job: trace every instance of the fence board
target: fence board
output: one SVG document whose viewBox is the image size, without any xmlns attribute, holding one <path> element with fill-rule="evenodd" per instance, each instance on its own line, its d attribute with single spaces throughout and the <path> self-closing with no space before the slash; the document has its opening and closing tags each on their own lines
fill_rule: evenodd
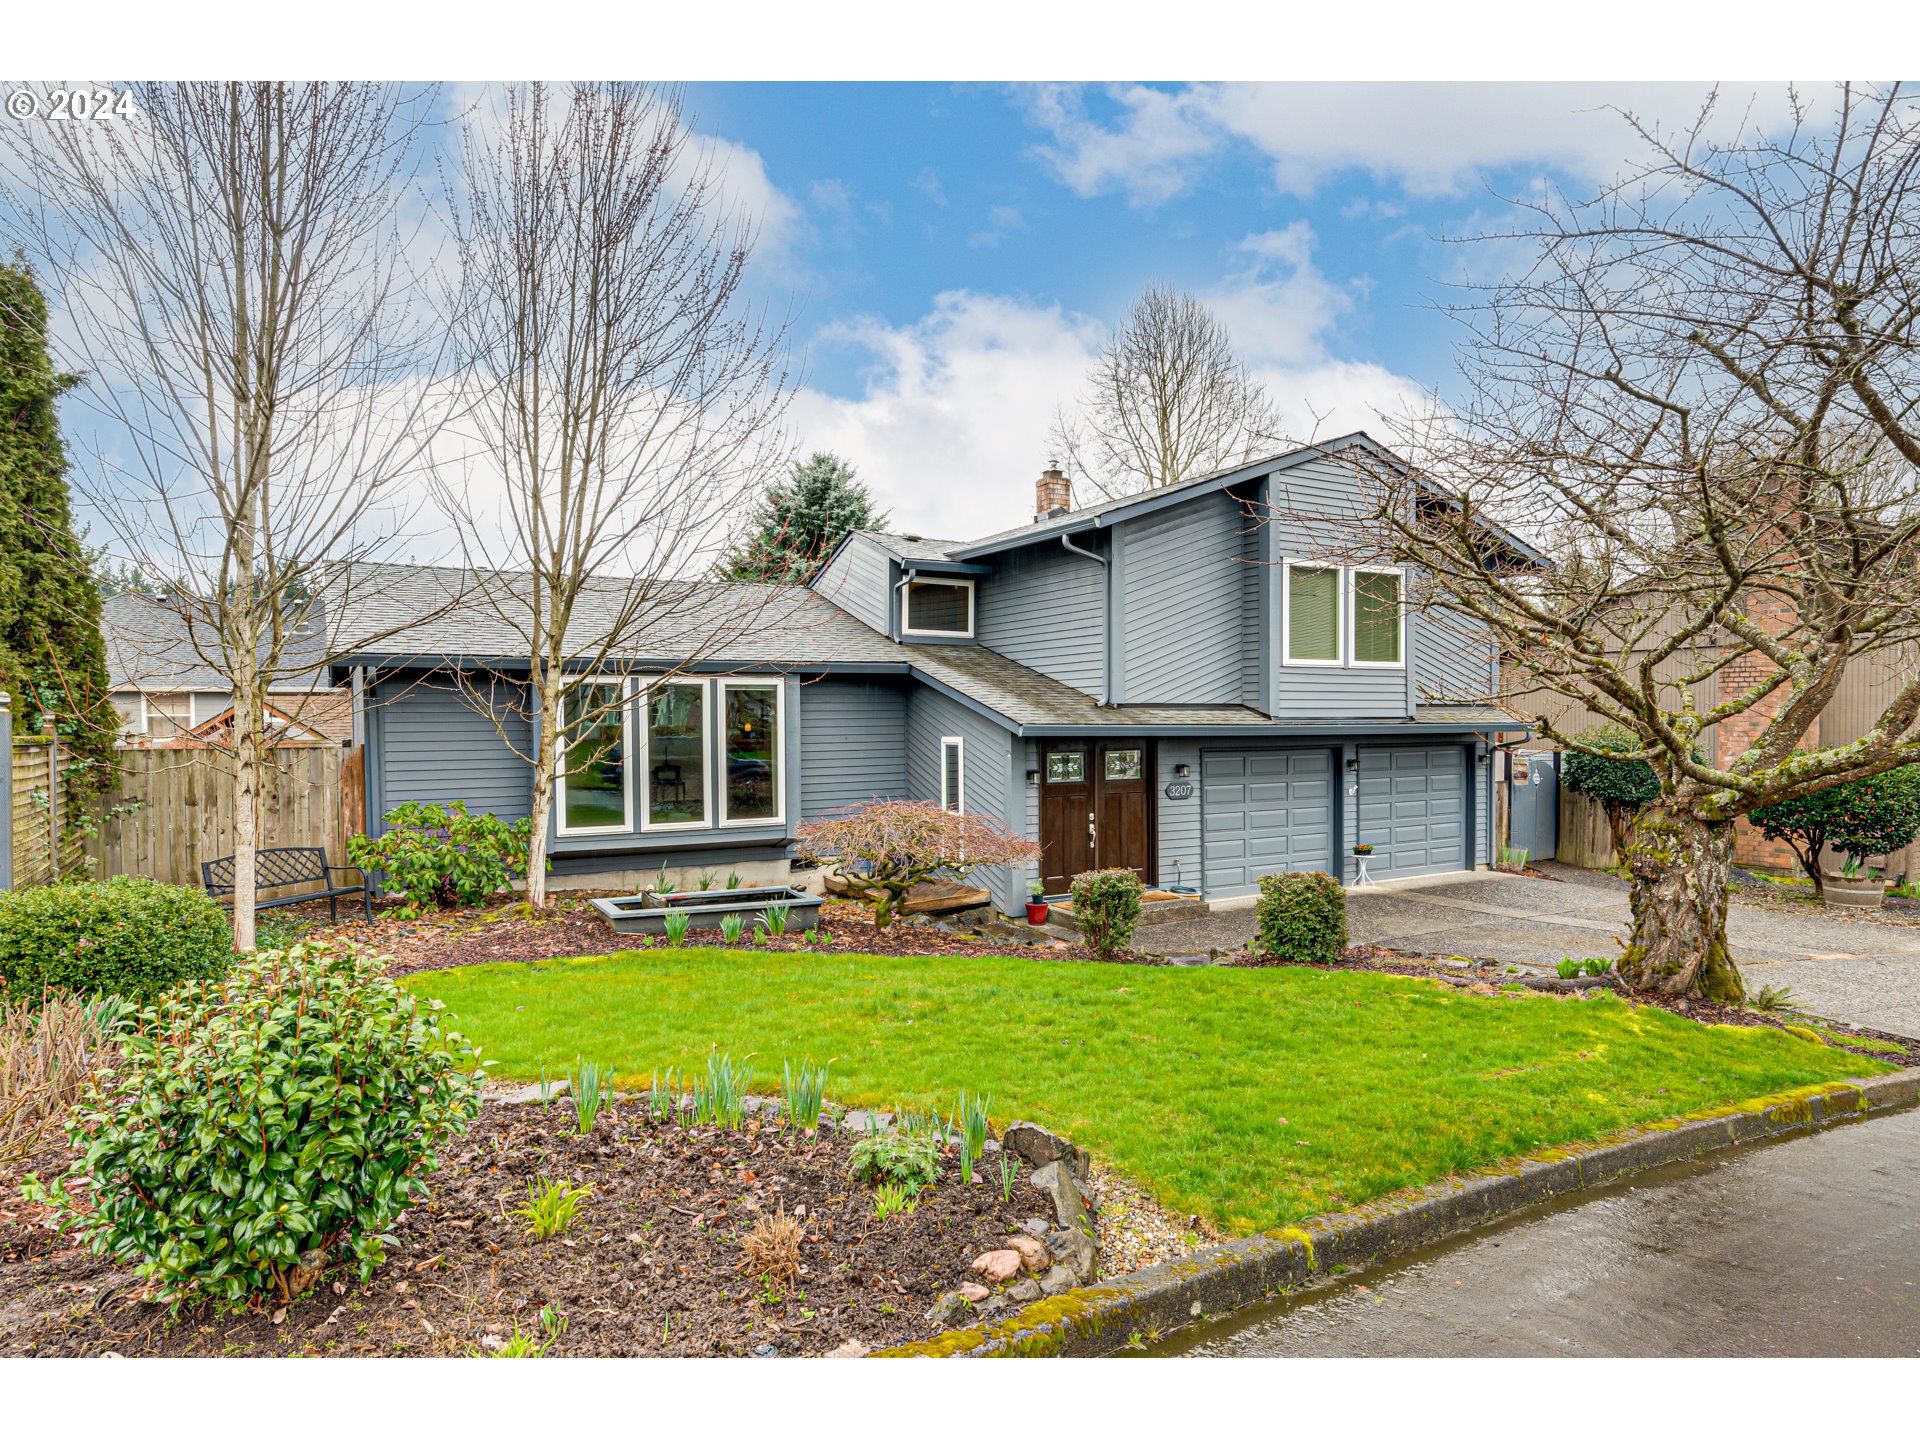
<svg viewBox="0 0 1920 1440">
<path fill-rule="evenodd" d="M 1595 869 L 1608 869 L 1619 863 L 1613 847 L 1611 832 L 1602 806 L 1590 797 L 1563 788 L 1560 793 L 1559 812 L 1559 836 L 1556 850 L 1557 858 L 1564 863 Z"/>
<path fill-rule="evenodd" d="M 123 749 L 119 805 L 134 804 L 130 812 L 105 820 L 87 845 L 98 875 L 137 874 L 173 883 L 200 884 L 200 863 L 233 853 L 234 784 L 230 757 L 212 749 Z M 359 754 L 331 744 L 289 744 L 276 747 L 263 781 L 259 810 L 261 846 L 315 846 L 326 849 L 335 863 L 344 863 L 349 823 L 345 778 L 350 767 L 358 773 Z"/>
</svg>

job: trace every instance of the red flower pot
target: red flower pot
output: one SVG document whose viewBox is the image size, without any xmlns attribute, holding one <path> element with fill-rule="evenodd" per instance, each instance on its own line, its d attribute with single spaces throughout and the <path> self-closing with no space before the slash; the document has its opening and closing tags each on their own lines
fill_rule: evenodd
<svg viewBox="0 0 1920 1440">
<path fill-rule="evenodd" d="M 1049 905 L 1043 901 L 1030 901 L 1025 905 L 1028 924 L 1035 926 L 1044 925 L 1048 919 Z"/>
</svg>

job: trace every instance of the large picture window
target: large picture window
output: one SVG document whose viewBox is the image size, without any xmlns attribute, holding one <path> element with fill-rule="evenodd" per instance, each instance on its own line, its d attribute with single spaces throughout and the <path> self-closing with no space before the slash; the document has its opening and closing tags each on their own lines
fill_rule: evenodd
<svg viewBox="0 0 1920 1440">
<path fill-rule="evenodd" d="M 627 760 L 630 752 L 626 681 L 593 679 L 575 685 L 563 694 L 558 787 L 558 829 L 561 834 L 605 833 L 632 830 L 631 797 Z"/>
<path fill-rule="evenodd" d="M 645 761 L 643 829 L 706 827 L 710 819 L 708 687 L 704 680 L 659 683 L 648 690 L 644 707 Z"/>
<path fill-rule="evenodd" d="M 783 690 L 779 683 L 723 681 L 720 686 L 723 708 L 724 766 L 722 823 L 730 825 L 778 823 L 783 819 L 783 780 L 781 763 Z"/>
<path fill-rule="evenodd" d="M 1352 572 L 1351 629 L 1350 662 L 1356 666 L 1399 667 L 1404 664 L 1404 606 L 1402 602 L 1403 575 L 1397 570 L 1356 569 Z"/>
<path fill-rule="evenodd" d="M 903 633 L 911 635 L 971 637 L 974 627 L 973 610 L 974 588 L 971 580 L 916 580 L 906 587 Z"/>
<path fill-rule="evenodd" d="M 1341 664 L 1341 571 L 1335 567 L 1287 563 L 1285 567 L 1285 635 L 1284 660 L 1287 664 L 1336 665 Z"/>
</svg>

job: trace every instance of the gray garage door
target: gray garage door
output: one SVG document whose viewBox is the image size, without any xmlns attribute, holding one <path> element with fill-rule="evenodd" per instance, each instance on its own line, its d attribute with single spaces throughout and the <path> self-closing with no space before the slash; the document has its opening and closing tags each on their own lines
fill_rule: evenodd
<svg viewBox="0 0 1920 1440">
<path fill-rule="evenodd" d="M 1377 878 L 1466 869 L 1467 806 L 1465 750 L 1459 745 L 1428 747 L 1359 747 L 1358 839 L 1376 847 L 1369 871 Z"/>
<path fill-rule="evenodd" d="M 1202 752 L 1202 845 L 1206 893 L 1215 896 L 1251 893 L 1262 875 L 1291 870 L 1329 870 L 1333 864 L 1333 768 L 1330 752 L 1322 751 Z"/>
</svg>

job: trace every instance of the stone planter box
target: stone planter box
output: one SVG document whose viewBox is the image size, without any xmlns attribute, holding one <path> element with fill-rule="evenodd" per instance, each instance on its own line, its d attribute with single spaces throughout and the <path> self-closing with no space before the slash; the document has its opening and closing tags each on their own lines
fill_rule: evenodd
<svg viewBox="0 0 1920 1440">
<path fill-rule="evenodd" d="M 1826 904 L 1859 908 L 1879 908 L 1884 905 L 1886 886 L 1884 881 L 1849 880 L 1841 878 L 1827 878 L 1824 884 Z"/>
<path fill-rule="evenodd" d="M 756 915 L 774 903 L 788 906 L 788 933 L 797 933 L 818 924 L 822 898 L 797 887 L 774 886 L 742 889 L 673 892 L 663 896 L 651 893 L 625 897 L 595 898 L 589 903 L 617 933 L 664 933 L 666 916 L 675 911 L 688 914 L 692 929 L 717 930 L 726 914 L 738 914 L 747 932 L 751 932 Z"/>
</svg>

